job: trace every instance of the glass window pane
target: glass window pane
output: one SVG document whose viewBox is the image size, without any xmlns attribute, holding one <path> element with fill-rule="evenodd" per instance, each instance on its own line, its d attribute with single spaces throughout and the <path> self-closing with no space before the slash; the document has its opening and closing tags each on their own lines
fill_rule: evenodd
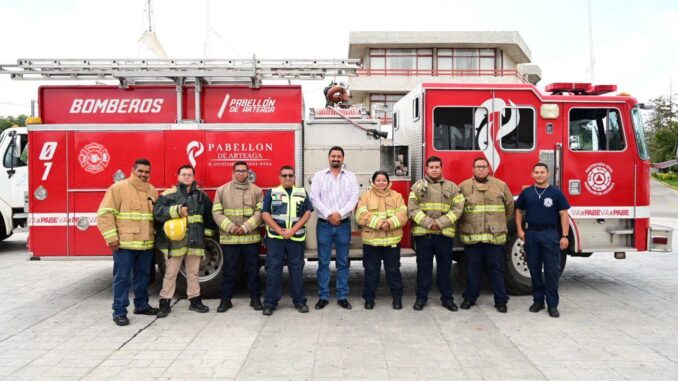
<svg viewBox="0 0 678 381">
<path fill-rule="evenodd" d="M 370 60 L 370 68 L 373 69 L 385 69 L 385 58 L 383 57 L 371 57 Z"/>
<path fill-rule="evenodd" d="M 438 49 L 437 52 L 438 56 L 451 56 L 452 54 L 452 49 Z"/>
<path fill-rule="evenodd" d="M 454 55 L 460 57 L 478 57 L 478 49 L 455 49 Z"/>
<path fill-rule="evenodd" d="M 370 55 L 383 55 L 385 54 L 385 50 L 383 49 L 371 49 L 370 51 Z"/>
<path fill-rule="evenodd" d="M 621 130 L 621 125 L 620 116 L 617 110 L 609 110 L 608 117 L 608 124 L 607 133 L 608 145 L 607 149 L 611 151 L 617 151 L 625 149 L 625 143 L 623 133 Z"/>
<path fill-rule="evenodd" d="M 386 52 L 387 55 L 414 55 L 415 53 L 415 49 L 387 49 Z"/>
<path fill-rule="evenodd" d="M 437 61 L 438 69 L 441 70 L 451 70 L 452 68 L 452 58 L 450 57 L 439 57 Z"/>
<path fill-rule="evenodd" d="M 480 69 L 485 70 L 491 70 L 495 69 L 495 63 L 494 58 L 486 58 L 482 57 L 484 58 L 480 58 Z"/>
<path fill-rule="evenodd" d="M 417 54 L 420 55 L 432 55 L 432 49 L 417 49 Z"/>
<path fill-rule="evenodd" d="M 386 62 L 386 69 L 415 69 L 415 61 L 413 56 L 388 56 Z"/>
<path fill-rule="evenodd" d="M 438 150 L 478 150 L 479 143 L 483 144 L 487 144 L 487 136 L 481 137 L 475 137 L 475 124 L 481 125 L 487 122 L 487 110 L 468 107 L 440 107 L 435 109 L 433 119 L 434 148 Z M 476 121 L 476 114 L 481 115 L 481 119 Z"/>
<path fill-rule="evenodd" d="M 597 108 L 595 109 L 573 109 L 570 111 L 569 134 L 569 146 L 572 151 L 617 151 L 625 149 L 625 142 L 619 112 L 614 109 Z"/>
<path fill-rule="evenodd" d="M 502 119 L 502 129 L 509 125 L 513 128 L 509 133 L 501 138 L 501 147 L 505 150 L 530 150 L 535 147 L 535 123 L 534 110 L 527 108 L 507 108 Z"/>
<path fill-rule="evenodd" d="M 644 133 L 644 125 L 641 113 L 637 107 L 632 110 L 632 116 L 635 138 L 638 152 L 641 160 L 648 160 L 650 157 Z"/>
<path fill-rule="evenodd" d="M 418 57 L 418 67 L 416 67 L 420 70 L 431 70 L 432 68 L 432 57 Z"/>
<path fill-rule="evenodd" d="M 480 49 L 479 54 L 482 56 L 494 56 L 495 54 L 495 49 Z"/>
<path fill-rule="evenodd" d="M 455 70 L 477 70 L 478 68 L 478 59 L 474 57 L 455 57 Z"/>
</svg>

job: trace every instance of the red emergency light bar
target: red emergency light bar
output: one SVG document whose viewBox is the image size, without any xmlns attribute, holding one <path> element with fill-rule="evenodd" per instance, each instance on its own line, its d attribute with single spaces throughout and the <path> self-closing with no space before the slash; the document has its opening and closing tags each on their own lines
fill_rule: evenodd
<svg viewBox="0 0 678 381">
<path fill-rule="evenodd" d="M 593 86 L 589 83 L 553 83 L 546 86 L 545 90 L 552 93 L 554 95 L 561 95 L 565 93 L 571 93 L 577 95 L 600 95 L 612 92 L 617 90 L 617 85 L 597 85 Z"/>
<path fill-rule="evenodd" d="M 618 86 L 614 85 L 595 85 L 591 90 L 586 93 L 589 95 L 600 95 L 616 91 Z"/>
<path fill-rule="evenodd" d="M 545 90 L 554 94 L 572 93 L 575 94 L 585 94 L 592 89 L 592 85 L 589 83 L 553 83 L 546 86 Z"/>
</svg>

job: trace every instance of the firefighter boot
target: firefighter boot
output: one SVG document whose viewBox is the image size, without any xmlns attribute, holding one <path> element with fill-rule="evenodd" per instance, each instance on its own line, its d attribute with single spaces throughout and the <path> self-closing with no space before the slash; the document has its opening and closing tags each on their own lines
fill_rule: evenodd
<svg viewBox="0 0 678 381">
<path fill-rule="evenodd" d="M 171 311 L 171 305 L 170 307 L 171 300 L 169 299 L 163 299 L 161 298 L 159 302 L 159 311 L 157 315 L 158 318 L 163 318 L 168 316 Z"/>
<path fill-rule="evenodd" d="M 203 304 L 200 296 L 199 296 L 189 299 L 190 303 L 189 310 L 201 313 L 205 313 L 209 311 L 209 307 Z"/>
</svg>

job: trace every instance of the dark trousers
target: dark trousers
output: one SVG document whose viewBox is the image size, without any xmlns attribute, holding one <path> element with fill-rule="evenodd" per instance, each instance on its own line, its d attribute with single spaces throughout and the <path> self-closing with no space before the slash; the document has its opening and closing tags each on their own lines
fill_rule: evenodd
<svg viewBox="0 0 678 381">
<path fill-rule="evenodd" d="M 442 301 L 453 301 L 453 291 L 451 283 L 451 273 L 452 259 L 453 239 L 440 234 L 438 235 L 428 235 L 415 237 L 416 247 L 417 277 L 416 299 L 426 301 L 432 286 L 433 259 L 435 256 L 437 269 L 437 285 L 440 292 Z"/>
<path fill-rule="evenodd" d="M 558 289 L 559 285 L 560 269 L 560 259 L 561 251 L 559 246 L 560 234 L 556 229 L 540 231 L 526 231 L 526 238 L 525 247 L 527 254 L 528 266 L 532 280 L 533 296 L 534 302 L 543 303 L 546 297 L 546 302 L 549 307 L 557 307 L 559 303 Z M 542 274 L 542 265 L 543 267 L 543 277 Z"/>
<path fill-rule="evenodd" d="M 481 276 L 483 272 L 489 277 L 494 295 L 494 301 L 495 305 L 506 305 L 509 299 L 506 290 L 503 273 L 504 268 L 503 263 L 504 258 L 503 251 L 503 245 L 499 245 L 487 243 L 479 243 L 465 246 L 465 251 L 467 278 L 467 286 L 463 295 L 464 299 L 468 300 L 475 303 L 479 295 Z"/>
<path fill-rule="evenodd" d="M 224 257 L 222 288 L 222 293 L 221 297 L 224 299 L 231 299 L 234 293 L 235 286 L 238 278 L 239 261 L 242 260 L 244 273 L 246 273 L 248 290 L 251 298 L 259 298 L 261 293 L 260 285 L 259 266 L 259 243 L 253 243 L 251 244 L 235 244 L 221 245 Z"/>
<path fill-rule="evenodd" d="M 365 272 L 364 281 L 363 298 L 367 301 L 374 301 L 376 291 L 380 281 L 381 264 L 383 260 L 386 278 L 391 294 L 392 298 L 402 298 L 403 292 L 403 285 L 402 276 L 400 270 L 400 246 L 388 247 L 375 246 L 363 244 L 363 265 Z"/>
<path fill-rule="evenodd" d="M 265 267 L 267 276 L 267 284 L 264 303 L 265 307 L 275 308 L 282 296 L 282 275 L 285 258 L 287 261 L 287 266 L 289 271 L 290 295 L 295 306 L 304 305 L 308 302 L 304 292 L 303 285 L 304 251 L 305 243 L 289 240 L 271 238 L 267 238 L 267 248 L 268 248 Z"/>
<path fill-rule="evenodd" d="M 113 254 L 113 283 L 112 287 L 113 295 L 113 317 L 121 316 L 127 314 L 127 308 L 129 304 L 129 290 L 131 285 L 134 292 L 134 305 L 136 310 L 145 310 L 149 305 L 148 285 L 153 255 L 153 250 L 140 250 L 118 249 Z"/>
</svg>

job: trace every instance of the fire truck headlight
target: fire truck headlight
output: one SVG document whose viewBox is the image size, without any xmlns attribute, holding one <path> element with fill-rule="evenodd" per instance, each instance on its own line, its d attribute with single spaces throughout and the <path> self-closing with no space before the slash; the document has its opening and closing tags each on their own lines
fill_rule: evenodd
<svg viewBox="0 0 678 381">
<path fill-rule="evenodd" d="M 255 183 L 257 178 L 257 177 L 256 173 L 252 170 L 249 170 L 248 175 L 248 181 L 251 183 Z"/>
<path fill-rule="evenodd" d="M 114 182 L 118 182 L 124 180 L 126 177 L 123 171 L 121 170 L 119 170 L 114 173 L 113 178 Z"/>
<path fill-rule="evenodd" d="M 559 116 L 559 105 L 557 104 L 542 104 L 541 106 L 540 113 L 542 118 L 545 119 L 557 119 Z"/>
<path fill-rule="evenodd" d="M 86 230 L 89 226 L 90 226 L 89 221 L 86 217 L 80 217 L 77 222 L 77 228 L 82 231 Z"/>
<path fill-rule="evenodd" d="M 41 201 L 46 199 L 48 195 L 48 193 L 46 189 L 42 186 L 40 186 L 34 191 L 34 195 L 36 199 Z"/>
</svg>

